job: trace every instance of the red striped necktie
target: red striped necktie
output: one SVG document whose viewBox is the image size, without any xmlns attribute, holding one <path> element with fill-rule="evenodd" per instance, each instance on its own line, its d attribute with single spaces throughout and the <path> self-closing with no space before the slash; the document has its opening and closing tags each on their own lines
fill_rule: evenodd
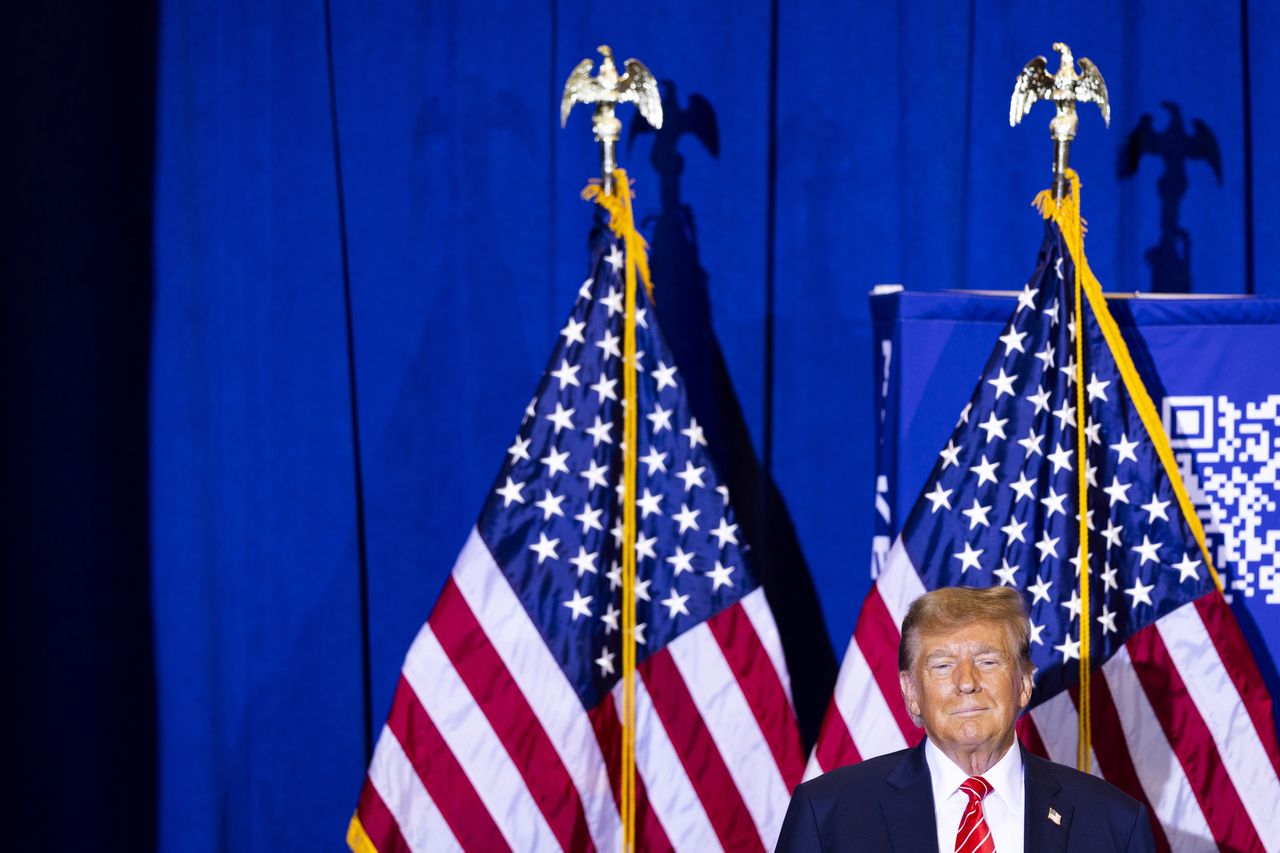
<svg viewBox="0 0 1280 853">
<path fill-rule="evenodd" d="M 994 790 L 991 784 L 980 776 L 971 776 L 960 785 L 959 789 L 967 795 L 969 800 L 960 822 L 955 845 L 955 853 L 995 853 L 996 850 L 990 829 L 985 819 L 982 803 L 983 798 Z"/>
</svg>

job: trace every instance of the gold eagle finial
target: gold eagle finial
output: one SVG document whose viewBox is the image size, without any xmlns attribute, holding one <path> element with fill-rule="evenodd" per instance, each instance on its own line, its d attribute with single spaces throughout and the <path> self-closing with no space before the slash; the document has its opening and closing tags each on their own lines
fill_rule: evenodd
<svg viewBox="0 0 1280 853">
<path fill-rule="evenodd" d="M 571 72 L 566 82 L 560 106 L 561 123 L 563 128 L 574 105 L 579 103 L 596 105 L 593 117 L 594 139 L 602 145 L 602 176 L 606 193 L 612 191 L 612 172 L 616 165 L 615 154 L 616 145 L 621 133 L 621 123 L 615 115 L 615 106 L 622 103 L 634 103 L 645 120 L 657 130 L 662 127 L 662 106 L 656 79 L 646 66 L 634 57 L 624 62 L 624 73 L 619 76 L 610 47 L 603 45 L 597 48 L 602 57 L 598 74 L 592 78 L 593 59 L 583 59 Z"/>
<path fill-rule="evenodd" d="M 1060 65 L 1056 74 L 1049 74 L 1045 56 L 1037 56 L 1026 64 L 1016 79 L 1010 106 L 1009 126 L 1016 126 L 1036 102 L 1042 100 L 1053 102 L 1058 110 L 1050 123 L 1051 135 L 1055 142 L 1055 194 L 1060 198 L 1065 189 L 1067 160 L 1070 142 L 1075 138 L 1078 126 L 1076 103 L 1098 103 L 1105 125 L 1109 127 L 1110 107 L 1106 84 L 1097 66 L 1087 58 L 1081 57 L 1078 62 L 1082 72 L 1076 73 L 1076 62 L 1069 47 L 1065 43 L 1055 42 L 1052 48 L 1060 54 Z"/>
</svg>

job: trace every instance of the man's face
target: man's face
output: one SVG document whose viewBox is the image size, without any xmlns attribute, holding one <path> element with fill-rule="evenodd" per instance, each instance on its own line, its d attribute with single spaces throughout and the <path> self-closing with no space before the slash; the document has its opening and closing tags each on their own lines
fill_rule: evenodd
<svg viewBox="0 0 1280 853">
<path fill-rule="evenodd" d="M 944 633 L 917 634 L 916 652 L 911 671 L 900 675 L 904 698 L 911 713 L 921 719 L 932 740 L 948 757 L 984 750 L 1003 752 L 1014 740 L 1014 720 L 1029 701 L 1032 690 L 1031 676 L 1022 674 L 1015 656 L 1008 646 L 1008 635 L 1003 625 L 978 621 Z"/>
</svg>

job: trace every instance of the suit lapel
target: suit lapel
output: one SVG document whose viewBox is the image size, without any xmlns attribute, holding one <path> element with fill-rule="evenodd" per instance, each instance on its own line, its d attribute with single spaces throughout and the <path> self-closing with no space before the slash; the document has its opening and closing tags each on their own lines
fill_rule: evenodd
<svg viewBox="0 0 1280 853">
<path fill-rule="evenodd" d="M 893 790 L 881 797 L 881 804 L 893 850 L 903 853 L 917 853 L 921 851 L 937 851 L 937 842 L 931 781 L 927 763 L 925 759 L 922 739 L 920 744 L 907 752 L 900 763 L 886 778 Z"/>
<path fill-rule="evenodd" d="M 1062 797 L 1060 784 L 1050 772 L 1049 761 L 1028 753 L 1024 748 L 1023 752 L 1025 781 L 1024 845 L 1026 850 L 1043 851 L 1047 853 L 1059 853 L 1066 850 L 1068 833 L 1074 810 L 1073 805 Z M 1052 818 L 1051 811 L 1058 816 L 1057 822 Z"/>
</svg>

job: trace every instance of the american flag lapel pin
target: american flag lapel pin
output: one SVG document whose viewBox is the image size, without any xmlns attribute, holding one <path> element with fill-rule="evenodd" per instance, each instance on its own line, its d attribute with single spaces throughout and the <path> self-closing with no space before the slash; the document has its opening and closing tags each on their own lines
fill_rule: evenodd
<svg viewBox="0 0 1280 853">
<path fill-rule="evenodd" d="M 1060 826 L 1061 824 L 1061 816 L 1052 806 L 1048 810 L 1048 819 L 1052 821 L 1055 825 Z"/>
</svg>

